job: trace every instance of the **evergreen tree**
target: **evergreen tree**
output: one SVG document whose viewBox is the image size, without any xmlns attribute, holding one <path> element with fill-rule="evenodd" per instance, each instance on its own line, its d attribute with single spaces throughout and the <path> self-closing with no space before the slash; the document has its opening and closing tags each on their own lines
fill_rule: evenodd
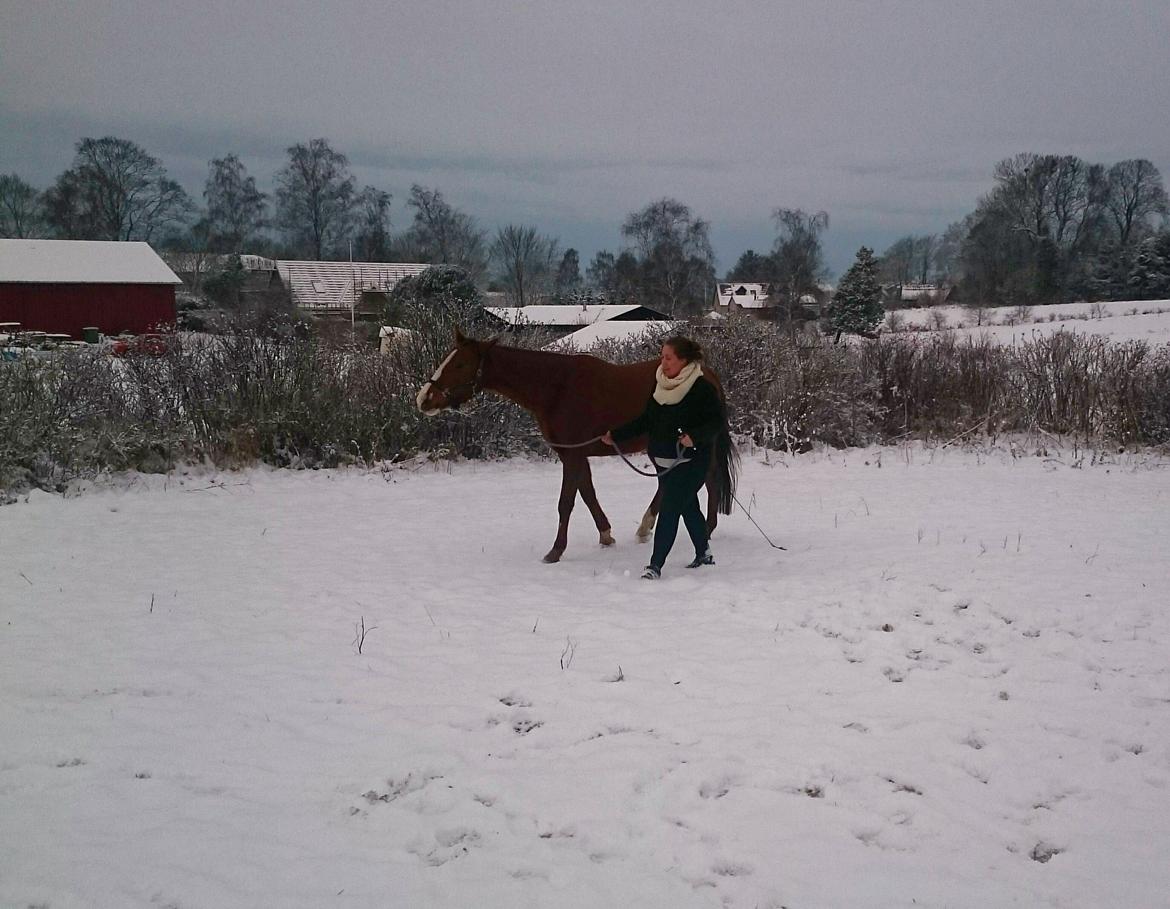
<svg viewBox="0 0 1170 909">
<path fill-rule="evenodd" d="M 1158 299 L 1170 295 L 1170 230 L 1144 240 L 1139 247 L 1128 281 L 1130 291 L 1136 299 Z"/>
<path fill-rule="evenodd" d="M 884 315 L 881 303 L 881 289 L 877 279 L 877 265 L 871 249 L 863 246 L 858 251 L 855 262 L 842 278 L 831 304 L 829 316 L 830 326 L 837 332 L 837 340 L 845 332 L 864 335 L 873 333 L 882 320 Z"/>
</svg>

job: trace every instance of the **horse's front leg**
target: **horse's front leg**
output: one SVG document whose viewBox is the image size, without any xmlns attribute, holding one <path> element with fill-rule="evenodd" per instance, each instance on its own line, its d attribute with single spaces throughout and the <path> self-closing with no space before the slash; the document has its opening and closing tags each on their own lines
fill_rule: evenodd
<svg viewBox="0 0 1170 909">
<path fill-rule="evenodd" d="M 636 537 L 639 542 L 645 542 L 649 540 L 652 535 L 660 507 L 661 499 L 661 488 L 657 489 L 654 497 L 645 512 L 636 532 Z"/>
<path fill-rule="evenodd" d="M 569 521 L 581 479 L 581 465 L 585 459 L 577 458 L 562 458 L 562 484 L 558 504 L 559 525 L 557 535 L 553 546 L 543 558 L 545 563 L 554 563 L 559 561 L 567 545 L 567 533 Z"/>
<path fill-rule="evenodd" d="M 592 480 L 591 466 L 586 458 L 582 469 L 579 490 L 582 499 L 591 512 L 599 533 L 599 543 L 604 546 L 610 546 L 614 544 L 610 522 L 600 506 Z"/>
</svg>

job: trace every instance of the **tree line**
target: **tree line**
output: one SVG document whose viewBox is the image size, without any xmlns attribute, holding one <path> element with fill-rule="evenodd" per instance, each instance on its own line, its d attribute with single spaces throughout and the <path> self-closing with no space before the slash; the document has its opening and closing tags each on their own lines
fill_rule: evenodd
<svg viewBox="0 0 1170 909">
<path fill-rule="evenodd" d="M 191 198 L 155 157 L 129 139 L 81 138 L 70 167 L 42 191 L 15 175 L 0 175 L 0 236 L 147 241 L 160 248 L 199 253 L 252 253 L 284 258 L 441 263 L 463 267 L 478 285 L 503 291 L 516 306 L 537 302 L 638 302 L 677 317 L 708 309 L 717 279 L 709 223 L 675 198 L 658 199 L 623 219 L 618 251 L 600 250 L 583 269 L 578 252 L 530 225 L 506 224 L 492 232 L 449 203 L 440 190 L 413 184 L 404 203 L 410 223 L 398 232 L 391 228 L 391 193 L 373 186 L 358 187 L 347 157 L 321 138 L 289 147 L 270 194 L 261 191 L 237 154 L 212 159 L 199 201 Z M 993 171 L 994 185 L 970 213 L 938 234 L 901 237 L 876 258 L 865 248 L 863 284 L 938 284 L 953 288 L 967 304 L 1038 304 L 1076 299 L 1147 298 L 1170 295 L 1170 237 L 1167 196 L 1159 170 L 1146 159 L 1129 159 L 1107 167 L 1072 156 L 1027 154 L 1000 161 Z M 774 304 L 791 317 L 808 295 L 822 296 L 828 275 L 822 246 L 830 215 L 782 207 L 773 210 L 774 235 L 767 252 L 745 251 L 723 279 L 771 284 Z"/>
</svg>

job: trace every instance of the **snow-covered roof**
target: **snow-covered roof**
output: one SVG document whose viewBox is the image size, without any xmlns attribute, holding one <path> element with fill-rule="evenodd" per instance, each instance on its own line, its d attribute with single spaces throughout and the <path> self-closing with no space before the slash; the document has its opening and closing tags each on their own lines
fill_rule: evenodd
<svg viewBox="0 0 1170 909">
<path fill-rule="evenodd" d="M 900 294 L 900 299 L 904 301 L 915 301 L 927 295 L 936 296 L 945 296 L 944 289 L 935 284 L 902 284 Z"/>
<path fill-rule="evenodd" d="M 192 273 L 198 272 L 206 274 L 223 270 L 234 257 L 230 254 L 202 254 L 190 252 L 162 252 L 161 257 L 174 271 Z M 276 270 L 276 261 L 265 257 L 249 254 L 238 255 L 242 268 L 246 271 L 265 271 L 270 272 Z"/>
<path fill-rule="evenodd" d="M 0 239 L 0 283 L 125 284 L 158 284 L 177 285 L 183 283 L 146 242 L 133 242 L 25 239 Z"/>
<path fill-rule="evenodd" d="M 546 346 L 545 350 L 560 351 L 571 349 L 582 352 L 590 350 L 596 344 L 605 340 L 621 341 L 636 337 L 650 331 L 669 331 L 685 323 L 657 320 L 651 321 L 631 320 L 629 321 L 599 321 L 580 329 Z"/>
<path fill-rule="evenodd" d="M 327 262 L 303 260 L 276 260 L 276 268 L 295 305 L 308 309 L 347 309 L 356 304 L 362 292 L 388 293 L 403 278 L 417 275 L 431 266 L 426 264 L 414 263 Z"/>
<path fill-rule="evenodd" d="M 640 308 L 638 304 L 621 305 L 534 305 L 522 307 L 485 307 L 485 311 L 511 326 L 535 326 L 568 327 L 589 325 L 614 319 Z"/>
<path fill-rule="evenodd" d="M 766 306 L 771 284 L 761 283 L 739 282 L 724 282 L 718 284 L 716 291 L 717 305 L 727 308 L 732 301 L 739 307 L 748 308 L 762 308 Z"/>
</svg>

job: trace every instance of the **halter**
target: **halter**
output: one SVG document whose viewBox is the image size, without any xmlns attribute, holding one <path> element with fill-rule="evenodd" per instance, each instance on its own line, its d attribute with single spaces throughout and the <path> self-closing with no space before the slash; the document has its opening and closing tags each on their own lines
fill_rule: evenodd
<svg viewBox="0 0 1170 909">
<path fill-rule="evenodd" d="M 444 396 L 451 407 L 456 409 L 482 389 L 482 381 L 486 357 L 483 352 L 479 352 L 479 360 L 476 372 L 472 379 L 457 384 L 449 387 L 442 384 L 437 379 L 433 379 L 430 384 L 437 388 Z M 470 386 L 470 391 L 464 401 L 459 403 L 454 403 L 453 395 Z"/>
</svg>

